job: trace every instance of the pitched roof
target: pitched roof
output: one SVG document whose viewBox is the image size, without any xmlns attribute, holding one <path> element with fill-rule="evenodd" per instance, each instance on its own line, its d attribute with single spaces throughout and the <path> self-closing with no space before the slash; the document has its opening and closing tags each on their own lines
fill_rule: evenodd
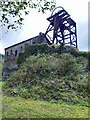
<svg viewBox="0 0 90 120">
<path fill-rule="evenodd" d="M 16 44 L 13 45 L 6 48 L 5 49 L 5 50 L 18 45 L 24 43 L 33 39 L 39 36 L 40 35 L 36 36 L 27 40 L 25 40 Z"/>
</svg>

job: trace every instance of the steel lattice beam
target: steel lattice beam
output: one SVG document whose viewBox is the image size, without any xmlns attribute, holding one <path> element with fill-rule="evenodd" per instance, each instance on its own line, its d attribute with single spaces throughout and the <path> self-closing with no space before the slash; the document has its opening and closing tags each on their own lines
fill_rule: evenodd
<svg viewBox="0 0 90 120">
<path fill-rule="evenodd" d="M 76 25 L 75 21 L 70 18 L 70 16 L 67 11 L 65 11 L 62 7 L 58 7 L 54 9 L 50 17 L 46 19 L 50 22 L 50 23 L 42 39 L 43 41 L 44 37 L 47 37 L 50 44 L 59 44 L 63 43 L 64 44 L 68 44 L 72 45 L 77 48 L 78 48 L 77 45 L 77 34 Z M 51 31 L 51 35 L 50 33 Z"/>
</svg>

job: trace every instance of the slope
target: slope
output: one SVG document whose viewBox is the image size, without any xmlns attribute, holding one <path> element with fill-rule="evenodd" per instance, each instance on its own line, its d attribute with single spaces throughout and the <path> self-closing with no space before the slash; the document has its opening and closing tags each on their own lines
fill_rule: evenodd
<svg viewBox="0 0 90 120">
<path fill-rule="evenodd" d="M 12 96 L 19 96 L 25 98 L 32 98 L 36 100 L 54 101 L 63 102 L 61 101 L 73 103 L 75 104 L 78 103 L 82 105 L 88 105 L 88 95 L 89 97 L 88 91 L 89 87 L 88 82 L 88 64 L 87 53 L 83 52 L 79 52 L 77 51 L 73 48 L 69 46 L 65 46 L 67 47 L 63 50 L 63 54 L 60 54 L 60 47 L 53 47 L 55 46 L 44 48 L 48 45 L 37 45 L 33 47 L 32 48 L 34 49 L 33 52 L 31 48 L 31 47 L 23 53 L 19 55 L 19 56 L 17 59 L 19 66 L 19 70 L 12 76 L 7 79 L 3 87 L 3 92 L 5 95 Z M 36 46 L 36 50 L 35 48 Z M 40 48 L 41 46 L 41 50 Z"/>
</svg>

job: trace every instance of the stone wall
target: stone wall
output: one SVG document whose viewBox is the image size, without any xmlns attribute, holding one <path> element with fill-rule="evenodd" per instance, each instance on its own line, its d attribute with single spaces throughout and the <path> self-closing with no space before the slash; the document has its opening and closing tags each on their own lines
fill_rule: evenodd
<svg viewBox="0 0 90 120">
<path fill-rule="evenodd" d="M 4 60 L 3 71 L 3 80 L 7 79 L 5 78 L 11 75 L 18 70 L 18 67 L 16 63 L 16 59 L 15 56 L 11 56 L 13 57 L 9 57 Z"/>
</svg>

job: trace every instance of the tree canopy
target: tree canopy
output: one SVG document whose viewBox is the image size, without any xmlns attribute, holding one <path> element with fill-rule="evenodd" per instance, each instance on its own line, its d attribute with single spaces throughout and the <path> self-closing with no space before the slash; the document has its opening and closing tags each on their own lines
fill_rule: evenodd
<svg viewBox="0 0 90 120">
<path fill-rule="evenodd" d="M 0 18 L 1 26 L 7 26 L 8 29 L 13 29 L 17 30 L 16 29 L 21 27 L 23 24 L 24 17 L 23 16 L 23 12 L 25 16 L 26 15 L 30 14 L 29 13 L 29 9 L 27 8 L 32 8 L 33 10 L 33 8 L 37 9 L 38 12 L 40 12 L 44 13 L 48 10 L 52 11 L 56 4 L 55 0 L 15 0 L 17 1 L 12 0 L 8 1 L 10 0 L 0 0 L 0 10 L 1 16 Z"/>
</svg>

